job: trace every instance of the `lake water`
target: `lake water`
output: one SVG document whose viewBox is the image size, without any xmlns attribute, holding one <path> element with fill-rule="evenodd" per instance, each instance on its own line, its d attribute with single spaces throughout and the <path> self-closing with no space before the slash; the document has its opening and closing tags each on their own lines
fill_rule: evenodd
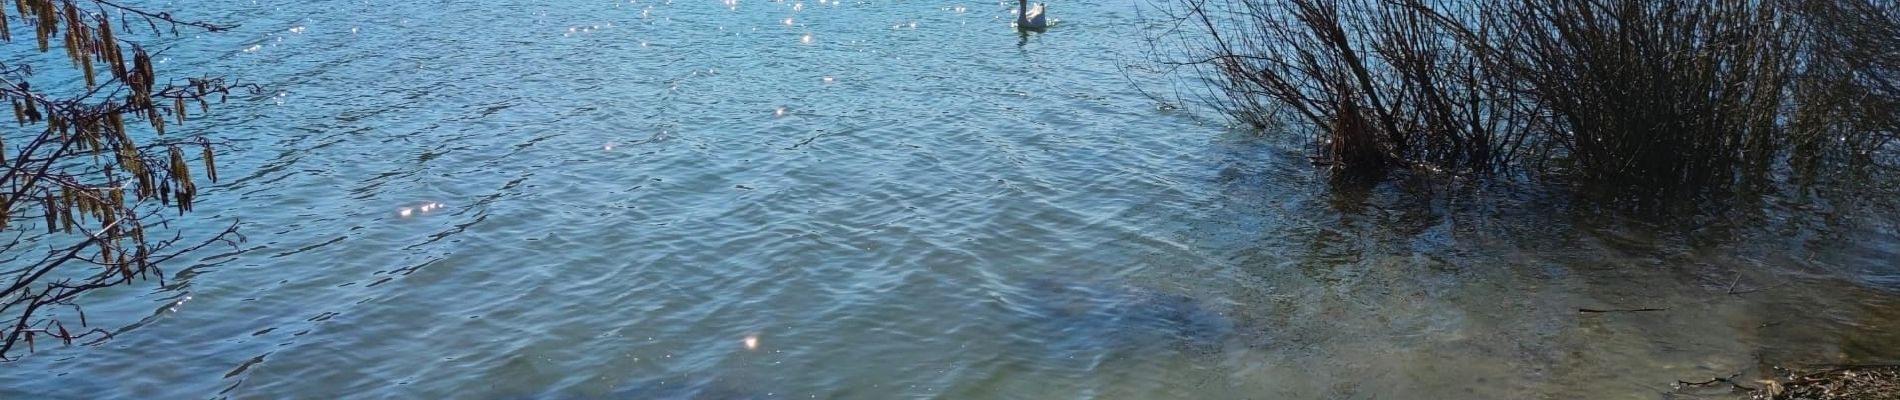
<svg viewBox="0 0 1900 400">
<path fill-rule="evenodd" d="M 1774 184 L 1702 218 L 1646 217 L 1549 191 L 1431 176 L 1396 176 L 1374 185 L 1331 185 L 1294 140 L 1234 130 L 1143 96 L 1167 84 L 1149 64 L 1138 2 L 1059 2 L 1048 8 L 1058 24 L 1043 34 L 1018 34 L 1008 26 L 1015 3 L 751 0 L 259 2 L 165 2 L 186 17 L 243 25 L 234 31 L 168 40 L 168 70 L 231 75 L 265 87 L 181 128 L 230 140 L 235 150 L 219 157 L 226 180 L 207 188 L 184 230 L 203 233 L 240 218 L 249 242 L 179 260 L 168 281 L 88 297 L 92 323 L 117 328 L 115 339 L 96 346 L 48 348 L 0 368 L 0 398 L 896 399 L 1666 398 L 1679 380 L 1699 381 L 1783 364 L 1900 363 L 1900 219 L 1891 177 L 1840 185 Z M 1720 389 L 1675 395 L 1737 399 Z M 1662 311 L 1578 313 L 1584 308 Z"/>
</svg>

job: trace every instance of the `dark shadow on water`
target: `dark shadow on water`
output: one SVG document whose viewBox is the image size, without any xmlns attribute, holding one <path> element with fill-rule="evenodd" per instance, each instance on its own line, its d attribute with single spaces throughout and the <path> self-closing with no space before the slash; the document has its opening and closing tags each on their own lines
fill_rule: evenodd
<svg viewBox="0 0 1900 400">
<path fill-rule="evenodd" d="M 1167 348 L 1186 353 L 1202 354 L 1217 351 L 1236 330 L 1234 322 L 1206 301 L 1191 296 L 1116 283 L 1049 277 L 1027 279 L 1016 287 L 1007 300 L 1015 314 L 1022 317 L 1010 331 L 1028 348 L 1048 353 L 1050 360 L 1078 356 L 1085 358 L 1107 358 L 1122 352 Z"/>
<path fill-rule="evenodd" d="M 1333 209 L 1344 214 L 1358 214 L 1364 212 L 1369 198 L 1382 182 L 1387 178 L 1387 174 L 1382 170 L 1368 172 L 1338 173 L 1328 173 L 1329 202 Z"/>
<path fill-rule="evenodd" d="M 1025 47 L 1032 34 L 1040 35 L 1046 32 L 1051 26 L 1039 27 L 1025 27 L 1012 25 L 1012 29 L 1017 33 L 1019 38 L 1018 47 Z"/>
</svg>

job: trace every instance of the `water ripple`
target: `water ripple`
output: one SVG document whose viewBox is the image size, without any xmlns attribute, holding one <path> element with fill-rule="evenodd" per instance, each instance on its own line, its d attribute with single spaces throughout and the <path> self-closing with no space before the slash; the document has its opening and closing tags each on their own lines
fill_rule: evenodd
<svg viewBox="0 0 1900 400">
<path fill-rule="evenodd" d="M 1799 201 L 1764 200 L 1763 229 L 1737 228 L 1732 238 L 1698 239 L 1649 221 L 1598 214 L 1547 192 L 1454 185 L 1456 178 L 1397 176 L 1367 187 L 1330 181 L 1304 158 L 1304 143 L 1209 125 L 1190 111 L 1161 111 L 1139 90 L 1168 84 L 1162 77 L 1127 68 L 1145 52 L 1131 2 L 1060 4 L 1061 27 L 1023 36 L 1007 28 L 1011 4 L 878 4 L 826 1 L 635 1 L 320 3 L 275 1 L 195 4 L 193 13 L 243 26 L 235 32 L 176 41 L 175 63 L 229 71 L 269 89 L 185 126 L 232 139 L 220 170 L 246 172 L 208 188 L 199 208 L 242 217 L 250 243 L 195 255 L 159 291 L 101 300 L 87 312 L 120 333 L 104 345 L 43 350 L 0 378 L 0 398 L 20 392 L 68 397 L 725 398 L 1543 398 L 1651 396 L 1674 379 L 1701 379 L 1754 362 L 1756 353 L 1788 359 L 1894 360 L 1896 305 L 1873 294 L 1900 291 L 1891 204 L 1842 204 L 1829 211 L 1867 221 L 1853 228 L 1818 220 Z M 1654 305 L 1680 310 L 1664 318 L 1577 318 L 1577 307 Z M 1730 283 L 1759 293 L 1728 295 Z"/>
</svg>

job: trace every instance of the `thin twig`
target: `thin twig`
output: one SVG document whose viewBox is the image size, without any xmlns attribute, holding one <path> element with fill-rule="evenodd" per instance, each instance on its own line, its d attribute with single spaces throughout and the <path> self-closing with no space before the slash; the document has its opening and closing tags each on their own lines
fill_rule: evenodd
<svg viewBox="0 0 1900 400">
<path fill-rule="evenodd" d="M 1666 308 L 1648 308 L 1626 309 L 1602 309 L 1580 308 L 1578 310 L 1579 313 L 1612 313 L 1635 312 L 1641 312 L 1664 311 L 1669 310 Z"/>
</svg>

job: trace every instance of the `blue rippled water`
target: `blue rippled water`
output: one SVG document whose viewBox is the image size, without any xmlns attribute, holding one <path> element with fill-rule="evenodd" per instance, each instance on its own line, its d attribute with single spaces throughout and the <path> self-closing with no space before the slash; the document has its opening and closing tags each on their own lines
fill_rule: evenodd
<svg viewBox="0 0 1900 400">
<path fill-rule="evenodd" d="M 1229 129 L 1143 95 L 1170 85 L 1151 63 L 1145 29 L 1162 26 L 1130 1 L 1055 2 L 1048 32 L 1020 34 L 1008 26 L 1015 3 L 757 0 L 357 1 L 260 1 L 157 3 L 190 18 L 242 24 L 236 31 L 165 39 L 172 73 L 229 74 L 265 88 L 182 128 L 233 142 L 219 169 L 232 178 L 208 188 L 183 230 L 198 233 L 238 219 L 250 241 L 175 264 L 171 281 L 88 298 L 94 321 L 123 328 L 101 345 L 47 349 L 0 369 L 0 398 L 238 398 L 709 399 L 1078 398 L 1131 399 L 1370 398 L 1660 398 L 1678 379 L 1701 380 L 1772 362 L 1899 361 L 1900 283 L 1893 201 L 1812 204 L 1805 193 L 1774 193 L 1756 217 L 1710 233 L 1593 212 L 1538 191 L 1453 184 L 1454 178 L 1402 177 L 1361 189 L 1333 189 L 1293 140 Z M 1668 307 L 1664 313 L 1579 315 L 1577 308 Z"/>
</svg>

